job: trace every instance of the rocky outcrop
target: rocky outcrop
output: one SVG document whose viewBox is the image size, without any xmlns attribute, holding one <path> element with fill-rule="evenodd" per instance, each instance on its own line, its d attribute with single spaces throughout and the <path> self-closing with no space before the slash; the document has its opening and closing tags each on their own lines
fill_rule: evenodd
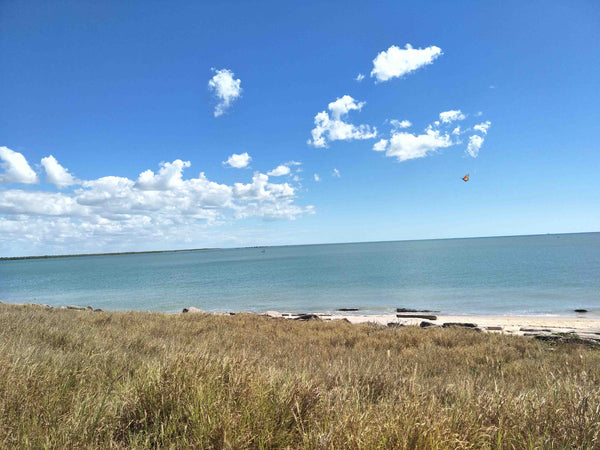
<svg viewBox="0 0 600 450">
<path fill-rule="evenodd" d="M 450 322 L 449 322 L 445 323 L 443 323 L 442 327 L 445 328 L 454 327 L 473 328 L 477 328 L 477 324 L 471 323 Z"/>
<path fill-rule="evenodd" d="M 296 320 L 307 321 L 312 320 L 321 320 L 321 319 L 318 315 L 314 314 L 301 314 L 299 315 L 292 320 Z"/>
<path fill-rule="evenodd" d="M 439 310 L 419 310 L 407 308 L 396 308 L 396 312 L 399 313 L 439 313 Z"/>
<path fill-rule="evenodd" d="M 396 317 L 399 318 L 416 318 L 430 320 L 437 320 L 437 316 L 433 315 L 421 314 L 397 314 Z"/>
</svg>

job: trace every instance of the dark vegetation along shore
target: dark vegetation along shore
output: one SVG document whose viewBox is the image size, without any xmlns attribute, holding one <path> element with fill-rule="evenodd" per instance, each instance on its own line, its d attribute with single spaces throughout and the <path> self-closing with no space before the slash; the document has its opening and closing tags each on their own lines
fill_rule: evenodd
<svg viewBox="0 0 600 450">
<path fill-rule="evenodd" d="M 518 336 L 476 332 L 461 328 L 384 327 L 371 324 L 354 325 L 341 321 L 297 321 L 246 314 L 225 315 L 124 312 L 94 312 L 32 306 L 0 304 L 0 448 L 332 448 L 600 448 L 600 352 L 594 347 L 575 343 L 545 342 Z"/>
<path fill-rule="evenodd" d="M 65 258 L 81 257 L 100 256 L 132 255 L 141 254 L 153 254 L 168 253 L 191 252 L 213 250 L 210 248 L 202 248 L 200 249 L 192 249 L 170 250 L 141 251 L 122 252 L 104 253 L 78 254 L 52 255 L 27 256 L 7 257 L 0 257 L 0 261 L 5 260 L 19 260 L 42 259 Z"/>
</svg>

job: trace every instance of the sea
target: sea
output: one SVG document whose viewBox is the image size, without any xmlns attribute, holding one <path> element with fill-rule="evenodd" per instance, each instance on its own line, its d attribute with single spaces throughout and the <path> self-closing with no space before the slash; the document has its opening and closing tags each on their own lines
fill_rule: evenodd
<svg viewBox="0 0 600 450">
<path fill-rule="evenodd" d="M 440 311 L 447 314 L 470 315 L 537 315 L 560 316 L 576 315 L 575 309 L 587 309 L 586 317 L 600 317 L 600 233 L 580 233 L 523 236 L 286 246 L 134 254 L 11 260 L 0 260 L 0 302 L 39 303 L 54 306 L 78 305 L 111 310 L 126 310 L 176 312 L 191 306 L 210 312 L 249 312 L 334 313 L 342 308 L 359 309 L 354 314 L 389 314 L 400 308 Z"/>
</svg>

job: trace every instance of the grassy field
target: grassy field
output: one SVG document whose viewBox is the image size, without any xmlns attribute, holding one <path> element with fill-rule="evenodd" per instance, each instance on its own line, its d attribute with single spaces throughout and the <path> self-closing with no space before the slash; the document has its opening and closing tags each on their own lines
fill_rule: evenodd
<svg viewBox="0 0 600 450">
<path fill-rule="evenodd" d="M 0 447 L 71 448 L 351 448 L 600 448 L 600 351 L 577 344 L 550 344 L 527 338 L 488 334 L 456 329 L 387 328 L 343 323 L 301 322 L 250 315 L 220 316 L 197 314 L 177 314 L 84 312 L 0 304 Z"/>
</svg>

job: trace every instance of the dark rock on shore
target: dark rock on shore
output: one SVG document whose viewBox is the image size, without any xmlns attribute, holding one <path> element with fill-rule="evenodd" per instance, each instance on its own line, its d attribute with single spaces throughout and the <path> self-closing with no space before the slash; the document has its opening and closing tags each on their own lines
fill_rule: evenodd
<svg viewBox="0 0 600 450">
<path fill-rule="evenodd" d="M 448 322 L 450 323 L 443 323 L 442 327 L 445 328 L 454 327 L 473 328 L 477 328 L 477 324 L 471 323 L 470 323 Z"/>
<path fill-rule="evenodd" d="M 411 312 L 420 313 L 439 313 L 439 310 L 419 310 L 407 308 L 396 308 L 396 312 L 399 313 L 413 313 Z"/>
<path fill-rule="evenodd" d="M 522 327 L 518 330 L 524 332 L 549 332 L 553 331 L 551 329 L 539 328 L 528 328 Z"/>
<path fill-rule="evenodd" d="M 296 317 L 292 320 L 300 320 L 304 321 L 313 320 L 321 320 L 321 319 L 318 315 L 314 314 L 301 314 Z"/>
<path fill-rule="evenodd" d="M 420 324 L 420 328 L 438 327 L 439 325 L 434 324 L 434 323 L 423 321 Z"/>
<path fill-rule="evenodd" d="M 396 317 L 399 318 L 417 318 L 431 320 L 437 320 L 437 316 L 433 315 L 419 314 L 397 314 Z"/>
<path fill-rule="evenodd" d="M 359 311 L 359 308 L 340 308 L 336 310 L 338 311 L 345 312 Z"/>
</svg>

